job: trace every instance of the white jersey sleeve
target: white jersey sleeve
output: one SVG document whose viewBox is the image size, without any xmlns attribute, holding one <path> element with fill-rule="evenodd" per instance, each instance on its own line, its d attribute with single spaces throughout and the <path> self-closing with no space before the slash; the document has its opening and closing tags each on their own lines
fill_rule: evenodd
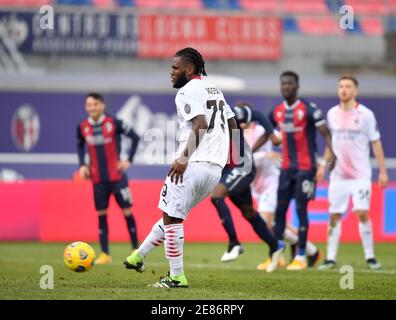
<svg viewBox="0 0 396 320">
<path fill-rule="evenodd" d="M 374 113 L 370 110 L 369 110 L 367 118 L 368 124 L 366 128 L 367 128 L 367 134 L 370 142 L 376 141 L 376 140 L 380 139 L 380 134 L 377 123 Z"/>
<path fill-rule="evenodd" d="M 199 115 L 205 115 L 204 107 L 206 102 L 201 92 L 194 90 L 186 90 L 180 93 L 177 97 L 177 104 L 180 114 L 184 119 L 184 120 L 188 121 L 194 118 Z"/>
<path fill-rule="evenodd" d="M 226 104 L 226 111 L 225 109 L 226 119 L 228 120 L 234 117 L 235 117 L 235 115 L 228 104 Z"/>
</svg>

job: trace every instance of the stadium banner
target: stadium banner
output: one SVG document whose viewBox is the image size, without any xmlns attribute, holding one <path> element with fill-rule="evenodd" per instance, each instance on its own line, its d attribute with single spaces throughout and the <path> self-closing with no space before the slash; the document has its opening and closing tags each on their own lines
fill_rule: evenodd
<svg viewBox="0 0 396 320">
<path fill-rule="evenodd" d="M 44 242 L 57 241 L 97 241 L 97 215 L 94 208 L 92 183 L 84 181 L 76 182 L 59 180 L 57 181 L 30 181 L 18 183 L 0 183 L 0 194 L 2 199 L 0 209 L 0 240 L 39 240 Z M 396 242 L 396 184 L 392 183 L 384 192 L 374 183 L 371 205 L 370 215 L 373 225 L 374 240 L 380 242 Z M 130 182 L 134 203 L 132 210 L 137 222 L 139 240 L 149 233 L 153 225 L 161 215 L 161 211 L 157 208 L 160 190 L 163 184 L 163 180 L 141 180 Z M 185 223 L 185 232 L 186 240 L 192 242 L 227 242 L 227 237 L 217 213 L 210 200 L 206 198 L 203 202 L 192 209 Z M 320 184 L 317 193 L 317 199 L 309 204 L 309 216 L 310 220 L 309 239 L 316 242 L 326 242 L 328 217 L 327 184 Z M 128 236 L 123 216 L 112 197 L 109 209 L 109 234 L 112 241 L 128 241 Z M 239 239 L 244 242 L 259 242 L 250 225 L 242 216 L 238 209 L 227 200 L 232 213 Z M 356 242 L 360 241 L 358 229 L 358 217 L 349 211 L 343 218 L 342 235 L 341 240 L 347 242 Z M 297 225 L 295 208 L 293 204 L 288 213 L 289 222 Z"/>
<path fill-rule="evenodd" d="M 204 14 L 189 15 L 179 14 L 139 14 L 139 35 L 138 56 L 144 58 L 168 58 L 181 48 L 186 46 L 199 47 L 202 54 L 208 59 L 238 59 L 261 60 L 279 60 L 282 55 L 282 26 L 281 19 L 277 17 L 223 15 L 223 16 Z"/>
<path fill-rule="evenodd" d="M 9 39 L 13 41 L 20 52 L 25 53 L 37 54 L 82 55 L 122 55 L 135 56 L 137 50 L 138 28 L 138 17 L 132 13 L 113 13 L 106 11 L 74 11 L 57 9 L 54 13 L 53 28 L 46 24 L 46 17 L 39 10 L 33 11 L 10 11 L 0 10 L 0 20 L 2 24 L 7 32 Z"/>
<path fill-rule="evenodd" d="M 199 47 L 206 59 L 223 59 L 278 60 L 282 57 L 282 23 L 280 17 L 267 17 L 251 15 L 236 16 L 232 15 L 217 16 L 213 14 L 202 13 L 193 15 L 171 14 L 151 14 L 130 12 L 95 11 L 56 9 L 53 14 L 53 26 L 49 25 L 47 17 L 38 10 L 34 11 L 14 11 L 0 10 L 0 20 L 9 39 L 13 41 L 20 52 L 33 54 L 84 55 L 124 55 L 133 56 L 137 55 L 142 58 L 162 58 L 171 56 L 182 47 L 189 46 Z"/>
</svg>

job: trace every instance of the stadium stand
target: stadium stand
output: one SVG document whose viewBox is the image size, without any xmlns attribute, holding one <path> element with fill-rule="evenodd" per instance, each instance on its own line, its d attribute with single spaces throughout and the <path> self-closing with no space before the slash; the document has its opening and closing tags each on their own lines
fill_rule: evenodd
<svg viewBox="0 0 396 320">
<path fill-rule="evenodd" d="M 36 7 L 48 4 L 54 4 L 54 1 L 52 0 L 0 0 L 0 6 L 4 6 L 11 7 L 13 6 L 18 7 L 27 7 L 25 6 L 32 7 Z"/>
<path fill-rule="evenodd" d="M 298 25 L 298 30 L 303 33 L 308 34 L 322 35 L 341 34 L 342 32 L 338 25 L 336 18 L 330 15 L 324 16 L 304 16 L 298 17 L 297 23 Z"/>
<path fill-rule="evenodd" d="M 343 32 L 355 34 L 360 33 L 369 36 L 379 36 L 396 29 L 393 16 L 396 12 L 396 0 L 307 0 L 303 1 L 287 0 L 194 0 L 187 1 L 179 0 L 0 0 L 0 7 L 38 7 L 46 4 L 64 6 L 92 6 L 102 9 L 110 9 L 120 7 L 139 8 L 157 10 L 167 9 L 184 10 L 240 10 L 271 15 L 276 14 L 283 18 L 284 32 L 299 33 L 314 35 L 338 35 Z M 340 16 L 339 10 L 342 5 L 351 5 L 355 15 L 354 29 L 341 31 L 337 24 L 337 20 Z"/>
<path fill-rule="evenodd" d="M 202 2 L 199 0 L 186 1 L 180 0 L 135 0 L 134 3 L 136 7 L 143 8 L 159 8 L 180 9 L 201 9 L 202 7 Z"/>
</svg>

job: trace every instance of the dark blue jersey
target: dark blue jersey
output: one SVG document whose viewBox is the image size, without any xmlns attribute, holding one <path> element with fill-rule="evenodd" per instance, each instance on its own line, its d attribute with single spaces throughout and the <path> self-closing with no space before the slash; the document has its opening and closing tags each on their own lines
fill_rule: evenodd
<svg viewBox="0 0 396 320">
<path fill-rule="evenodd" d="M 255 122 L 261 125 L 265 130 L 268 135 L 272 134 L 274 129 L 270 121 L 267 116 L 263 113 L 259 111 L 253 109 L 247 105 L 242 106 L 236 106 L 231 108 L 235 115 L 235 119 L 239 130 L 239 156 L 241 160 L 237 161 L 233 160 L 236 162 L 236 166 L 239 167 L 245 166 L 249 164 L 253 165 L 253 158 L 252 151 L 250 147 L 244 138 L 243 131 L 244 130 L 240 128 L 240 124 L 243 123 Z M 234 148 L 235 146 L 231 147 Z"/>
</svg>

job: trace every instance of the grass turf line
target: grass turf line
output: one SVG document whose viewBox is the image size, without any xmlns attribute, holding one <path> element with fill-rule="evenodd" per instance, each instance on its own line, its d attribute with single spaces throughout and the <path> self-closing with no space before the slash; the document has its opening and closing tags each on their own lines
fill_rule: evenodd
<svg viewBox="0 0 396 320">
<path fill-rule="evenodd" d="M 184 249 L 185 257 L 185 271 L 190 287 L 186 289 L 171 290 L 147 288 L 147 284 L 155 283 L 160 276 L 167 272 L 168 267 L 162 247 L 155 249 L 146 260 L 147 271 L 140 275 L 132 270 L 125 270 L 122 264 L 126 256 L 131 253 L 128 244 L 111 244 L 111 252 L 114 264 L 103 266 L 96 266 L 87 273 L 75 273 L 65 267 L 62 256 L 65 244 L 15 243 L 1 243 L 0 244 L 0 299 L 160 299 L 178 300 L 183 299 L 346 299 L 396 299 L 396 261 L 394 257 L 394 244 L 377 244 L 375 248 L 377 258 L 383 264 L 383 271 L 377 272 L 368 270 L 363 255 L 363 250 L 360 244 L 341 244 L 337 265 L 351 265 L 354 269 L 354 290 L 342 290 L 339 285 L 342 275 L 337 270 L 323 271 L 312 269 L 301 271 L 290 271 L 280 270 L 270 274 L 254 269 L 266 257 L 268 249 L 264 244 L 245 244 L 245 253 L 235 262 L 221 263 L 220 258 L 226 247 L 225 244 L 186 244 Z M 51 265 L 54 269 L 54 290 L 40 290 L 39 282 L 42 275 L 39 271 L 42 265 Z M 93 244 L 94 249 L 99 253 L 99 245 Z M 320 248 L 324 251 L 325 247 L 321 244 Z M 288 251 L 285 256 L 289 257 Z"/>
</svg>

